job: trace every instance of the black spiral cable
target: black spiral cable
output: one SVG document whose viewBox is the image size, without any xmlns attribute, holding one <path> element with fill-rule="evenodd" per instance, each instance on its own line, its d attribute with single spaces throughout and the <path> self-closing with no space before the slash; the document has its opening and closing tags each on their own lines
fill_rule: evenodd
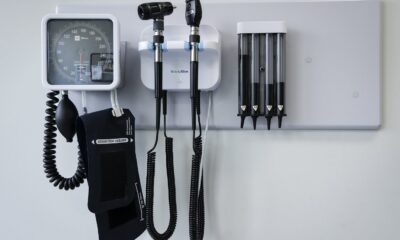
<svg viewBox="0 0 400 240">
<path fill-rule="evenodd" d="M 60 189 L 68 190 L 70 189 L 72 190 L 79 187 L 83 183 L 86 176 L 86 172 L 83 160 L 80 151 L 78 151 L 78 165 L 77 169 L 75 173 L 72 177 L 68 178 L 61 176 L 57 169 L 56 162 L 56 132 L 57 130 L 55 118 L 57 108 L 57 104 L 59 100 L 57 97 L 60 91 L 53 91 L 46 94 L 49 100 L 46 102 L 47 108 L 45 111 L 46 115 L 45 119 L 44 144 L 43 153 L 44 171 L 48 179 L 49 177 L 49 182 Z"/>
<path fill-rule="evenodd" d="M 147 229 L 152 238 L 158 240 L 166 240 L 170 238 L 173 234 L 175 230 L 177 222 L 177 210 L 176 197 L 175 178 L 174 174 L 173 151 L 173 138 L 168 137 L 166 133 L 166 92 L 164 92 L 163 101 L 164 129 L 164 134 L 166 141 L 165 145 L 166 157 L 166 166 L 168 186 L 169 210 L 170 218 L 168 226 L 165 232 L 160 233 L 156 230 L 154 222 L 154 186 L 155 172 L 156 152 L 154 151 L 156 147 L 158 142 L 159 130 L 160 106 L 161 104 L 159 99 L 157 99 L 156 106 L 157 110 L 156 115 L 157 120 L 156 125 L 156 138 L 155 143 L 152 149 L 148 151 L 147 156 L 147 168 L 146 191 L 146 223 Z"/>
<path fill-rule="evenodd" d="M 204 195 L 203 177 L 203 173 L 201 176 L 201 182 L 199 196 L 198 201 L 198 205 L 197 220 L 198 218 L 197 227 L 198 231 L 197 232 L 198 239 L 203 239 L 204 235 L 205 227 L 205 214 Z"/>
<path fill-rule="evenodd" d="M 202 139 L 200 136 L 195 138 L 194 143 L 195 153 L 192 157 L 192 167 L 191 178 L 190 197 L 189 218 L 189 222 L 190 240 L 196 240 L 203 239 L 204 231 L 205 218 L 204 201 L 203 176 L 201 176 L 201 180 L 199 180 L 202 151 Z M 199 187 L 199 181 L 201 181 L 200 184 L 200 190 Z"/>
<path fill-rule="evenodd" d="M 193 100 L 192 109 L 192 113 L 195 112 L 197 113 L 197 119 L 199 127 L 199 136 L 195 137 L 195 132 L 196 126 L 193 127 L 193 146 L 194 154 L 192 157 L 191 181 L 190 192 L 189 217 L 189 235 L 191 240 L 202 240 L 204 235 L 205 216 L 204 197 L 203 174 L 202 174 L 200 179 L 202 152 L 203 147 L 202 144 L 202 134 L 200 118 L 200 103 L 199 98 Z M 200 186 L 198 185 L 200 180 Z"/>
</svg>

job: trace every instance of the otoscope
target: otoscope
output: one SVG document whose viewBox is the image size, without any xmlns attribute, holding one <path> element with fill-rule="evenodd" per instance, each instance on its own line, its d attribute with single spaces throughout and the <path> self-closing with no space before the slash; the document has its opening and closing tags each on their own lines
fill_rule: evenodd
<svg viewBox="0 0 400 240">
<path fill-rule="evenodd" d="M 147 229 L 152 238 L 158 240 L 165 240 L 170 238 L 173 234 L 176 227 L 177 218 L 176 194 L 174 173 L 173 154 L 173 139 L 167 136 L 166 131 L 167 97 L 167 91 L 163 89 L 162 83 L 163 69 L 163 54 L 162 45 L 164 42 L 163 30 L 164 32 L 164 17 L 173 13 L 174 6 L 169 2 L 154 2 L 142 4 L 138 7 L 138 15 L 143 20 L 153 19 L 153 29 L 154 33 L 153 37 L 154 47 L 155 94 L 156 102 L 156 139 L 153 148 L 148 151 L 147 156 L 147 168 L 146 191 L 146 223 Z M 164 128 L 164 134 L 166 141 L 166 162 L 168 186 L 169 208 L 170 218 L 168 227 L 164 233 L 159 233 L 156 229 L 154 223 L 154 188 L 155 170 L 156 152 L 154 151 L 157 145 L 160 127 L 161 101 L 163 106 Z"/>
<path fill-rule="evenodd" d="M 205 218 L 204 201 L 203 176 L 200 166 L 201 166 L 202 148 L 201 124 L 200 119 L 200 93 L 198 85 L 199 55 L 199 47 L 200 39 L 199 28 L 202 17 L 202 9 L 200 0 L 186 0 L 186 10 L 185 14 L 187 25 L 190 25 L 190 34 L 189 38 L 190 48 L 190 73 L 191 71 L 190 82 L 191 112 L 192 118 L 193 144 L 194 155 L 192 157 L 191 183 L 190 192 L 189 221 L 190 240 L 199 240 L 203 239 Z M 196 131 L 196 114 L 197 118 L 199 131 L 199 136 L 195 137 Z"/>
</svg>

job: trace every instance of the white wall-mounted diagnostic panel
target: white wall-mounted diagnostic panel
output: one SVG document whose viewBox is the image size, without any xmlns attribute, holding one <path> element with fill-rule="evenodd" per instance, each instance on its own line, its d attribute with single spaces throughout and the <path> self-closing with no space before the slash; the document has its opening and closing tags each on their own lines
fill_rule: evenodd
<svg viewBox="0 0 400 240">
<path fill-rule="evenodd" d="M 219 129 L 240 129 L 240 118 L 238 118 L 238 74 L 239 62 L 237 26 L 239 22 L 284 22 L 287 29 L 286 40 L 286 78 L 286 115 L 281 129 L 379 129 L 381 122 L 381 6 L 379 1 L 319 1 L 291 2 L 285 1 L 273 2 L 203 3 L 203 25 L 209 25 L 218 30 L 221 40 L 221 82 L 213 92 L 213 98 L 210 122 L 210 128 Z M 83 13 L 88 14 L 109 13 L 114 15 L 119 19 L 121 27 L 121 40 L 127 42 L 126 84 L 119 92 L 120 102 L 134 111 L 137 129 L 154 129 L 155 111 L 148 111 L 154 108 L 154 93 L 143 84 L 140 75 L 141 63 L 139 43 L 150 39 L 141 37 L 141 33 L 148 27 L 149 22 L 141 21 L 136 14 L 138 3 L 134 4 L 70 4 L 57 6 L 58 13 Z M 189 115 L 191 107 L 189 92 L 177 92 L 168 95 L 168 127 L 178 129 L 190 129 L 191 123 Z M 185 7 L 182 2 L 166 20 L 166 25 L 185 25 Z M 88 106 L 90 111 L 101 109 L 108 104 L 106 98 L 100 98 L 101 93 L 88 94 Z M 259 118 L 256 129 L 267 129 L 267 120 Z M 245 128 L 252 129 L 251 118 L 246 118 Z M 202 109 L 207 109 L 207 97 L 202 96 Z M 270 129 L 278 128 L 277 119 L 273 118 Z M 187 63 L 190 58 L 190 52 L 182 51 Z M 208 63 L 200 56 L 199 61 L 200 68 Z M 184 31 L 189 36 L 190 29 L 187 25 Z M 146 76 L 148 83 L 153 82 L 150 76 Z M 208 74 L 206 69 L 199 74 Z M 166 42 L 172 40 L 166 35 Z"/>
<path fill-rule="evenodd" d="M 119 85 L 121 80 L 120 65 L 120 53 L 119 24 L 116 17 L 108 14 L 52 14 L 44 17 L 42 23 L 42 60 L 43 70 L 42 75 L 44 87 L 53 90 L 108 90 L 115 89 Z"/>
</svg>

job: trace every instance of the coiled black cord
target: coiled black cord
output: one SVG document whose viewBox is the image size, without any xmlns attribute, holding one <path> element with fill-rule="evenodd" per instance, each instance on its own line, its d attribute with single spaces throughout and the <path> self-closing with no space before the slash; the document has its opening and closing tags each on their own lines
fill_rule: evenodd
<svg viewBox="0 0 400 240">
<path fill-rule="evenodd" d="M 168 186 L 169 210 L 170 218 L 168 226 L 164 233 L 160 233 L 156 230 L 154 222 L 154 188 L 155 170 L 156 152 L 154 152 L 158 142 L 159 129 L 160 107 L 161 103 L 159 99 L 157 99 L 156 106 L 157 110 L 156 115 L 156 138 L 155 143 L 152 149 L 148 151 L 147 156 L 147 168 L 146 191 L 146 223 L 147 229 L 152 238 L 158 240 L 166 240 L 170 238 L 173 234 L 175 230 L 177 222 L 177 210 L 176 197 L 175 178 L 174 174 L 173 151 L 173 138 L 168 137 L 166 134 L 166 91 L 163 96 L 164 118 L 164 135 L 166 139 L 165 152 L 166 150 L 166 166 Z"/>
<path fill-rule="evenodd" d="M 44 172 L 46 173 L 46 177 L 49 178 L 49 182 L 60 189 L 68 190 L 70 189 L 72 190 L 79 187 L 84 181 L 86 177 L 86 173 L 83 160 L 80 151 L 78 151 L 78 166 L 76 171 L 74 175 L 70 178 L 66 178 L 60 175 L 57 168 L 56 163 L 56 132 L 57 130 L 55 118 L 58 100 L 57 96 L 60 91 L 52 91 L 47 94 L 48 99 L 49 99 L 46 103 L 47 107 L 46 112 L 45 123 L 43 156 L 44 168 Z"/>
<path fill-rule="evenodd" d="M 193 132 L 193 146 L 194 154 L 192 157 L 191 183 L 190 190 L 189 220 L 189 234 L 191 240 L 202 240 L 204 235 L 205 215 L 204 198 L 203 173 L 200 179 L 202 152 L 202 134 L 200 116 L 200 103 L 199 99 L 192 99 L 192 117 L 197 115 L 197 119 L 199 127 L 199 136 L 196 137 L 195 134 L 196 126 L 192 126 Z M 201 182 L 199 187 L 199 181 Z"/>
<path fill-rule="evenodd" d="M 190 240 L 198 240 L 203 239 L 204 231 L 205 218 L 204 201 L 203 176 L 201 176 L 201 180 L 199 180 L 201 160 L 202 154 L 202 140 L 201 136 L 195 138 L 194 143 L 195 153 L 192 157 L 192 167 L 191 178 L 190 197 L 189 218 L 189 222 Z M 199 187 L 199 181 L 201 181 L 200 184 L 200 190 Z"/>
</svg>

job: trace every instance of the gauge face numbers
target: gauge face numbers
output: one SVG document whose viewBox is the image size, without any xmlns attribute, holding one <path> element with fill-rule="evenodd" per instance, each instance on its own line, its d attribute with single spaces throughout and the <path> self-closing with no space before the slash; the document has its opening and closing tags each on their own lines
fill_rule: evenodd
<svg viewBox="0 0 400 240">
<path fill-rule="evenodd" d="M 79 85 L 102 84 L 108 84 L 113 81 L 113 24 L 111 20 L 105 19 L 53 19 L 48 21 L 47 26 L 48 56 L 47 54 L 48 64 L 48 82 L 55 85 Z"/>
</svg>

